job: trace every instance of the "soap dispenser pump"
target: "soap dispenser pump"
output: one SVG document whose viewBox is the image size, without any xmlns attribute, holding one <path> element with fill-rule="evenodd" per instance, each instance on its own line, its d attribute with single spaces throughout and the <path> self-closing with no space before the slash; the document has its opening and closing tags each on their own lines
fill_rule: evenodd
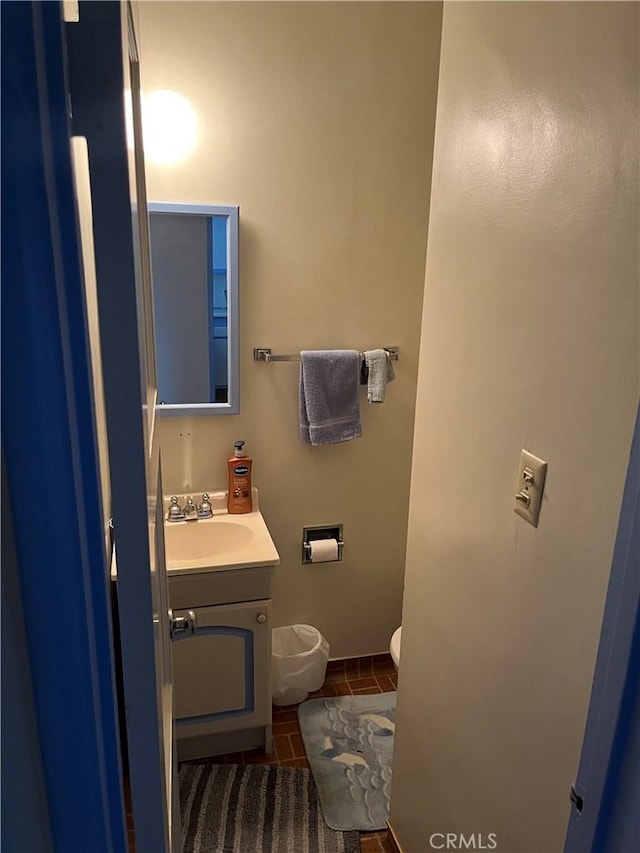
<svg viewBox="0 0 640 853">
<path fill-rule="evenodd" d="M 251 477 L 253 460 L 244 453 L 244 440 L 234 442 L 234 455 L 228 461 L 228 473 L 229 477 L 228 488 L 228 514 L 234 514 L 248 513 L 252 511 L 252 494 Z"/>
</svg>

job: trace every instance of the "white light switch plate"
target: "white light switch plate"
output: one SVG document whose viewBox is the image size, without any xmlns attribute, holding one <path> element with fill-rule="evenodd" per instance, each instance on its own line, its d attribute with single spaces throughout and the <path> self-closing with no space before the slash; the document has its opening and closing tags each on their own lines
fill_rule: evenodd
<svg viewBox="0 0 640 853">
<path fill-rule="evenodd" d="M 516 489 L 515 512 L 537 528 L 547 468 L 547 462 L 522 449 Z"/>
</svg>

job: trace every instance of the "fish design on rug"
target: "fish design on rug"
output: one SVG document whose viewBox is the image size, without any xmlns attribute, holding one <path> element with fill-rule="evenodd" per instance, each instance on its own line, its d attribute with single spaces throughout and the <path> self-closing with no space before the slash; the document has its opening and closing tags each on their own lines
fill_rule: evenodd
<svg viewBox="0 0 640 853">
<path fill-rule="evenodd" d="M 368 770 L 376 766 L 377 760 L 376 752 L 368 741 L 368 737 L 362 737 L 366 732 L 375 737 L 393 737 L 395 729 L 395 723 L 385 715 L 373 713 L 358 714 L 354 713 L 344 713 L 349 728 L 357 732 L 359 736 L 355 737 L 346 732 L 339 734 L 327 727 L 323 727 L 324 741 L 324 749 L 319 753 L 323 757 L 341 763 L 351 768 L 356 772 L 361 772 L 364 767 Z"/>
<path fill-rule="evenodd" d="M 387 717 L 379 714 L 362 714 L 358 716 L 362 720 L 367 720 L 378 726 L 378 731 L 373 731 L 373 735 L 385 737 L 394 735 L 395 729 L 395 723 Z"/>
<path fill-rule="evenodd" d="M 322 803 L 326 821 L 330 827 L 371 831 L 385 826 L 388 818 L 392 770 L 391 763 L 394 741 L 396 693 L 375 695 L 357 695 L 312 699 L 301 705 L 298 712 L 304 742 Z"/>
<path fill-rule="evenodd" d="M 369 764 L 362 756 L 362 752 L 359 741 L 347 735 L 338 735 L 329 728 L 324 728 L 323 732 L 325 736 L 324 744 L 324 748 L 320 753 L 321 756 L 347 765 L 355 768 L 358 765 L 369 768 Z"/>
</svg>

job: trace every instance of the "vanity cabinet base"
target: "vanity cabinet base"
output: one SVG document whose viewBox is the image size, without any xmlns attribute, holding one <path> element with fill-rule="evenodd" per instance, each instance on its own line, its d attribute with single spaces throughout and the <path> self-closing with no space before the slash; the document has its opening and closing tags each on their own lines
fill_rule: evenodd
<svg viewBox="0 0 640 853">
<path fill-rule="evenodd" d="M 271 725 L 254 728 L 189 736 L 188 732 L 178 738 L 177 751 L 179 761 L 188 760 L 259 749 L 267 753 L 271 752 Z"/>
<path fill-rule="evenodd" d="M 183 618 L 191 629 L 172 643 L 175 716 L 179 760 L 257 749 L 271 751 L 271 601 L 262 600 L 205 607 L 193 607 L 189 610 L 174 610 L 174 618 Z"/>
</svg>

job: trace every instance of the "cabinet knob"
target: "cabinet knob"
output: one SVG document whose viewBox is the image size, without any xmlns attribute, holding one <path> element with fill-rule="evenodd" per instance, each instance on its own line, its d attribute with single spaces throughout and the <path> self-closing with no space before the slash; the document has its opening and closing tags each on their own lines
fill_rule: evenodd
<svg viewBox="0 0 640 853">
<path fill-rule="evenodd" d="M 259 624 L 263 624 L 267 622 L 267 614 L 261 612 L 256 615 L 256 620 Z"/>
</svg>

